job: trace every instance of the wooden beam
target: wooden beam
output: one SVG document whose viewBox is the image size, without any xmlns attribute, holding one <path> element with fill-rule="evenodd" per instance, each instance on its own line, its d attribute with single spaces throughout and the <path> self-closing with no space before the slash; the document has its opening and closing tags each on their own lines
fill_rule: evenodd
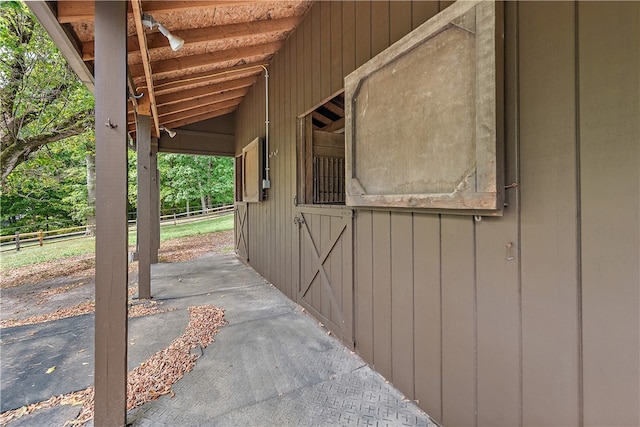
<svg viewBox="0 0 640 427">
<path fill-rule="evenodd" d="M 187 154 L 193 154 L 215 156 L 224 156 L 235 157 L 235 134 L 223 134 L 219 133 L 194 131 L 179 129 L 176 136 L 173 139 L 165 135 L 159 140 L 159 151 L 164 152 Z"/>
<path fill-rule="evenodd" d="M 158 255 L 160 244 L 160 180 L 157 162 L 158 144 L 158 138 L 152 138 L 151 143 L 150 173 L 151 177 L 151 251 L 151 264 L 155 264 L 158 263 Z"/>
<path fill-rule="evenodd" d="M 159 96 L 157 100 L 159 106 L 167 106 L 167 105 L 180 102 L 186 99 L 192 99 L 199 98 L 213 94 L 220 93 L 231 90 L 243 88 L 251 86 L 255 83 L 257 76 L 244 77 L 246 78 L 235 79 L 212 85 L 199 87 L 165 95 Z"/>
<path fill-rule="evenodd" d="M 332 121 L 328 118 L 324 116 L 316 111 L 313 111 L 312 114 L 313 119 L 314 119 L 324 124 L 324 125 L 328 125 L 332 123 Z"/>
<path fill-rule="evenodd" d="M 94 21 L 95 10 L 94 1 L 83 1 L 61 0 L 56 3 L 57 9 L 57 21 L 62 24 L 67 23 L 91 21 Z"/>
<path fill-rule="evenodd" d="M 218 104 L 234 100 L 239 104 L 241 101 L 243 96 L 247 93 L 248 89 L 245 88 L 214 95 L 194 100 L 192 99 L 187 100 L 182 103 L 173 105 L 169 107 L 160 107 L 159 111 L 160 115 L 159 117 L 162 124 L 166 124 L 166 120 L 163 119 L 165 116 L 179 112 L 187 111 L 201 107 L 205 107 L 210 110 L 214 110 Z M 129 132 L 135 132 L 135 117 L 130 114 L 128 122 L 128 128 Z"/>
<path fill-rule="evenodd" d="M 341 129 L 344 129 L 345 125 L 345 119 L 344 117 L 342 118 L 337 120 L 319 129 L 320 130 L 324 132 L 334 132 Z"/>
<path fill-rule="evenodd" d="M 151 118 L 147 115 L 137 114 L 136 148 L 137 154 L 137 228 L 138 264 L 138 299 L 151 299 L 151 253 L 152 249 L 151 240 L 152 222 L 151 213 L 151 185 Z"/>
<path fill-rule="evenodd" d="M 147 86 L 147 92 L 144 96 L 148 95 L 151 108 L 151 113 L 153 120 L 155 135 L 158 136 L 160 135 L 158 115 L 154 91 L 153 84 L 153 79 L 146 42 L 146 37 L 144 27 L 142 23 L 142 7 L 141 0 L 131 0 L 131 2 L 136 30 L 138 41 L 142 54 L 142 59 L 145 78 Z"/>
<path fill-rule="evenodd" d="M 345 113 L 344 109 L 339 106 L 332 101 L 330 101 L 321 106 L 323 107 L 335 114 L 341 117 L 345 117 Z"/>
<path fill-rule="evenodd" d="M 249 88 L 245 87 L 240 89 L 230 90 L 222 93 L 201 97 L 197 99 L 188 99 L 178 104 L 166 105 L 161 105 L 158 110 L 160 115 L 165 115 L 179 110 L 183 110 L 198 107 L 202 105 L 208 105 L 232 99 L 243 97 L 248 92 Z"/>
<path fill-rule="evenodd" d="M 197 55 L 174 58 L 158 61 L 153 63 L 154 75 L 157 76 L 179 70 L 183 71 L 204 66 L 210 66 L 231 61 L 238 61 L 253 57 L 267 57 L 278 51 L 282 45 L 282 42 L 272 42 L 268 43 L 248 46 L 239 48 L 235 48 Z M 143 75 L 144 71 L 142 64 L 135 64 L 130 66 L 131 73 L 134 77 Z"/>
<path fill-rule="evenodd" d="M 161 117 L 162 124 L 167 127 L 178 127 L 173 123 L 180 122 L 195 117 L 201 117 L 208 112 L 214 112 L 220 110 L 226 110 L 230 108 L 234 109 L 242 102 L 242 98 L 233 98 L 225 101 L 209 104 L 175 113 L 173 112 Z M 128 131 L 137 136 L 138 129 L 137 128 L 136 123 L 128 123 Z M 194 123 L 200 120 L 189 121 L 189 123 Z"/>
<path fill-rule="evenodd" d="M 203 114 L 199 116 L 190 117 L 190 118 L 177 121 L 173 122 L 168 122 L 164 124 L 169 128 L 174 128 L 190 124 L 225 115 L 235 111 L 237 107 L 230 107 L 226 109 L 218 110 Z"/>
<path fill-rule="evenodd" d="M 160 117 L 162 123 L 174 122 L 192 117 L 199 116 L 203 114 L 211 111 L 215 111 L 223 109 L 226 109 L 230 107 L 234 107 L 240 104 L 243 98 L 237 98 L 213 104 L 206 105 L 196 108 L 173 113 L 165 115 Z"/>
<path fill-rule="evenodd" d="M 128 245 L 127 208 L 127 165 L 126 88 L 127 74 L 126 35 L 127 29 L 126 0 L 96 3 L 95 31 L 96 35 L 95 88 L 96 109 L 95 116 L 96 156 L 96 233 L 95 308 L 94 426 L 124 426 L 126 421 L 127 359 L 127 290 L 128 276 L 127 249 Z"/>
<path fill-rule="evenodd" d="M 202 73 L 196 73 L 192 74 L 187 78 L 183 80 L 157 80 L 154 84 L 156 96 L 165 95 L 170 93 L 179 92 L 195 85 L 205 85 L 221 83 L 221 80 L 228 80 L 232 78 L 239 78 L 252 76 L 261 74 L 265 69 L 261 67 L 268 64 L 264 63 L 241 65 L 216 71 L 209 71 Z"/>
<path fill-rule="evenodd" d="M 290 17 L 270 20 L 261 20 L 244 23 L 222 25 L 203 28 L 197 28 L 184 30 L 172 31 L 173 34 L 182 38 L 185 40 L 185 47 L 191 44 L 234 39 L 277 32 L 287 32 L 292 30 L 297 24 L 300 19 L 299 17 Z M 158 32 L 154 32 L 147 35 L 147 47 L 150 51 L 156 49 L 169 48 L 167 38 Z M 82 56 L 84 61 L 88 61 L 92 60 L 94 55 L 93 40 L 82 43 Z M 128 53 L 134 53 L 140 51 L 136 36 L 130 36 L 128 39 Z"/>
</svg>

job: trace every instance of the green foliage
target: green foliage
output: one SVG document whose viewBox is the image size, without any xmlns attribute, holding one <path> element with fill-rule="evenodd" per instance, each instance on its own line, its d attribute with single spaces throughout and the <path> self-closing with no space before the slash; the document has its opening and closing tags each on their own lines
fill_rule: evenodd
<svg viewBox="0 0 640 427">
<path fill-rule="evenodd" d="M 16 227 L 22 232 L 84 224 L 93 214 L 94 206 L 87 204 L 87 153 L 96 152 L 92 121 L 94 103 L 93 96 L 77 78 L 42 27 L 24 4 L 17 1 L 2 1 L 0 5 L 0 103 L 2 107 L 0 122 L 0 135 L 1 149 L 0 203 L 3 234 L 12 234 Z M 183 210 L 188 203 L 197 210 L 203 203 L 210 206 L 233 202 L 233 159 L 172 154 L 166 155 L 160 154 L 159 167 L 161 174 L 161 202 L 167 207 Z M 129 212 L 135 211 L 137 187 L 136 152 L 129 150 L 128 194 Z"/>
<path fill-rule="evenodd" d="M 84 224 L 89 210 L 87 203 L 85 154 L 93 145 L 92 134 L 75 137 L 50 144 L 36 153 L 30 161 L 17 166 L 14 172 L 8 176 L 0 196 L 1 216 L 3 222 L 2 235 L 11 234 L 17 229 L 23 232 L 51 229 Z"/>
<path fill-rule="evenodd" d="M 94 97 L 79 80 L 42 27 L 24 4 L 20 2 L 10 1 L 0 3 L 0 85 L 0 99 L 2 120 L 0 120 L 1 166 L 1 183 L 20 164 L 35 157 L 35 153 L 47 144 L 84 133 L 92 128 Z"/>
<path fill-rule="evenodd" d="M 158 158 L 158 165 L 161 177 L 161 191 L 160 198 L 164 207 L 184 207 L 187 201 L 194 202 L 196 206 L 200 206 L 202 197 L 207 198 L 210 206 L 224 204 L 233 202 L 234 167 L 232 158 L 159 153 Z"/>
</svg>

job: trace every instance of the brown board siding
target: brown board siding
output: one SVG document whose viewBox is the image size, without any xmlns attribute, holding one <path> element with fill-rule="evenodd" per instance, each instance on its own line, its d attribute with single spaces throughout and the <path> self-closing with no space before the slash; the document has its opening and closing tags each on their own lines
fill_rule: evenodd
<svg viewBox="0 0 640 427">
<path fill-rule="evenodd" d="M 357 346 L 359 354 L 367 361 L 373 360 L 373 342 L 374 338 L 372 325 L 373 319 L 373 263 L 372 253 L 373 249 L 372 238 L 372 211 L 359 211 L 357 219 L 355 223 L 355 258 L 354 262 L 355 276 L 355 308 L 355 331 L 357 339 Z"/>
<path fill-rule="evenodd" d="M 476 391 L 475 365 L 476 361 L 476 309 L 474 219 L 470 216 L 461 216 L 443 215 L 441 221 L 441 274 L 442 346 L 442 396 L 443 406 L 442 423 L 446 425 L 466 426 L 475 425 Z"/>
<path fill-rule="evenodd" d="M 506 207 L 503 218 L 484 218 L 476 224 L 477 348 L 478 425 L 491 425 L 514 426 L 520 424 L 521 380 L 520 346 L 521 338 L 519 255 L 519 212 L 518 187 L 510 187 L 505 193 Z M 518 142 L 517 39 L 512 35 L 517 34 L 517 8 L 511 3 L 505 7 L 505 97 L 505 184 L 519 183 L 518 152 Z"/>
<path fill-rule="evenodd" d="M 372 227 L 373 237 L 372 242 L 373 306 L 373 357 L 372 361 L 375 369 L 387 378 L 392 378 L 392 363 L 391 346 L 392 342 L 391 281 L 391 213 L 375 210 L 372 214 Z"/>
<path fill-rule="evenodd" d="M 442 366 L 441 362 L 442 348 L 441 274 L 440 215 L 413 214 L 413 263 L 414 271 L 413 275 L 414 303 L 414 346 L 415 398 L 430 415 L 438 420 L 442 420 Z"/>
<path fill-rule="evenodd" d="M 391 337 L 392 371 L 395 384 L 404 391 L 406 397 L 414 400 L 414 383 L 415 379 L 414 368 L 414 313 L 413 242 L 413 227 L 412 214 L 408 212 L 393 212 L 390 225 L 393 232 L 391 236 L 391 311 L 393 320 L 391 324 Z"/>
<path fill-rule="evenodd" d="M 640 6 L 639 2 L 617 3 L 578 3 L 579 112 L 580 157 L 581 245 L 584 423 L 590 425 L 639 425 L 640 387 L 639 316 L 638 309 L 640 276 L 639 271 L 639 248 L 640 128 L 638 124 L 640 88 L 639 66 L 640 42 L 639 28 Z"/>
<path fill-rule="evenodd" d="M 520 147 L 522 204 L 521 209 L 521 224 L 523 355 L 523 421 L 529 425 L 542 425 L 553 419 L 557 425 L 577 425 L 579 421 L 578 299 L 577 252 L 576 153 L 574 55 L 575 39 L 574 4 L 567 2 L 557 4 L 537 2 L 520 3 Z"/>
<path fill-rule="evenodd" d="M 638 3 L 552 3 L 525 2 L 505 4 L 505 180 L 507 205 L 501 218 L 481 218 L 403 211 L 355 210 L 352 245 L 341 245 L 324 266 L 330 283 L 348 283 L 353 274 L 353 325 L 357 352 L 404 393 L 444 425 L 639 425 L 639 269 L 640 165 Z M 296 186 L 296 119 L 339 91 L 343 77 L 444 7 L 446 2 L 354 2 L 316 2 L 270 64 L 270 140 L 272 186 L 264 202 L 248 204 L 250 265 L 295 301 L 302 271 L 313 268 L 313 258 L 299 251 L 300 231 L 294 225 Z M 236 152 L 256 137 L 264 137 L 264 78 L 259 78 L 237 111 Z M 332 301 L 313 287 L 309 299 L 335 323 L 340 319 Z M 315 235 L 335 228 L 334 220 L 319 214 L 308 216 L 308 226 Z M 333 289 L 339 305 L 348 305 L 345 289 Z M 354 260 L 349 264 L 344 258 L 350 249 Z"/>
</svg>

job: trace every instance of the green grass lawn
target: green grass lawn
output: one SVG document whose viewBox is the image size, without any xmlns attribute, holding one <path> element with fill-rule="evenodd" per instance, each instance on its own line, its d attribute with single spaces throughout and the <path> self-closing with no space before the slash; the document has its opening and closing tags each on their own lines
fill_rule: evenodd
<svg viewBox="0 0 640 427">
<path fill-rule="evenodd" d="M 91 237 L 67 241 L 47 243 L 41 247 L 27 247 L 18 252 L 14 251 L 0 253 L 0 270 L 19 267 L 62 258 L 95 252 L 95 238 Z M 178 238 L 234 229 L 233 213 L 215 218 L 198 222 L 174 225 L 170 224 L 161 226 L 161 241 L 165 241 Z M 131 230 L 129 234 L 129 245 L 135 244 L 135 230 Z"/>
</svg>

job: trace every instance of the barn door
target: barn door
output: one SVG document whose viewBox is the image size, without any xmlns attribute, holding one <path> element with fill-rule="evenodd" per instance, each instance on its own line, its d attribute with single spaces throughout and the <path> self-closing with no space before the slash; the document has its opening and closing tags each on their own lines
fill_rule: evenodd
<svg viewBox="0 0 640 427">
<path fill-rule="evenodd" d="M 249 261 L 248 230 L 248 203 L 244 202 L 236 202 L 234 209 L 234 221 L 235 243 L 235 251 L 238 257 L 245 261 Z"/>
<path fill-rule="evenodd" d="M 297 206 L 294 222 L 299 232 L 299 277 L 296 301 L 322 322 L 334 335 L 353 347 L 353 211 L 345 208 L 327 207 L 309 207 Z"/>
</svg>

